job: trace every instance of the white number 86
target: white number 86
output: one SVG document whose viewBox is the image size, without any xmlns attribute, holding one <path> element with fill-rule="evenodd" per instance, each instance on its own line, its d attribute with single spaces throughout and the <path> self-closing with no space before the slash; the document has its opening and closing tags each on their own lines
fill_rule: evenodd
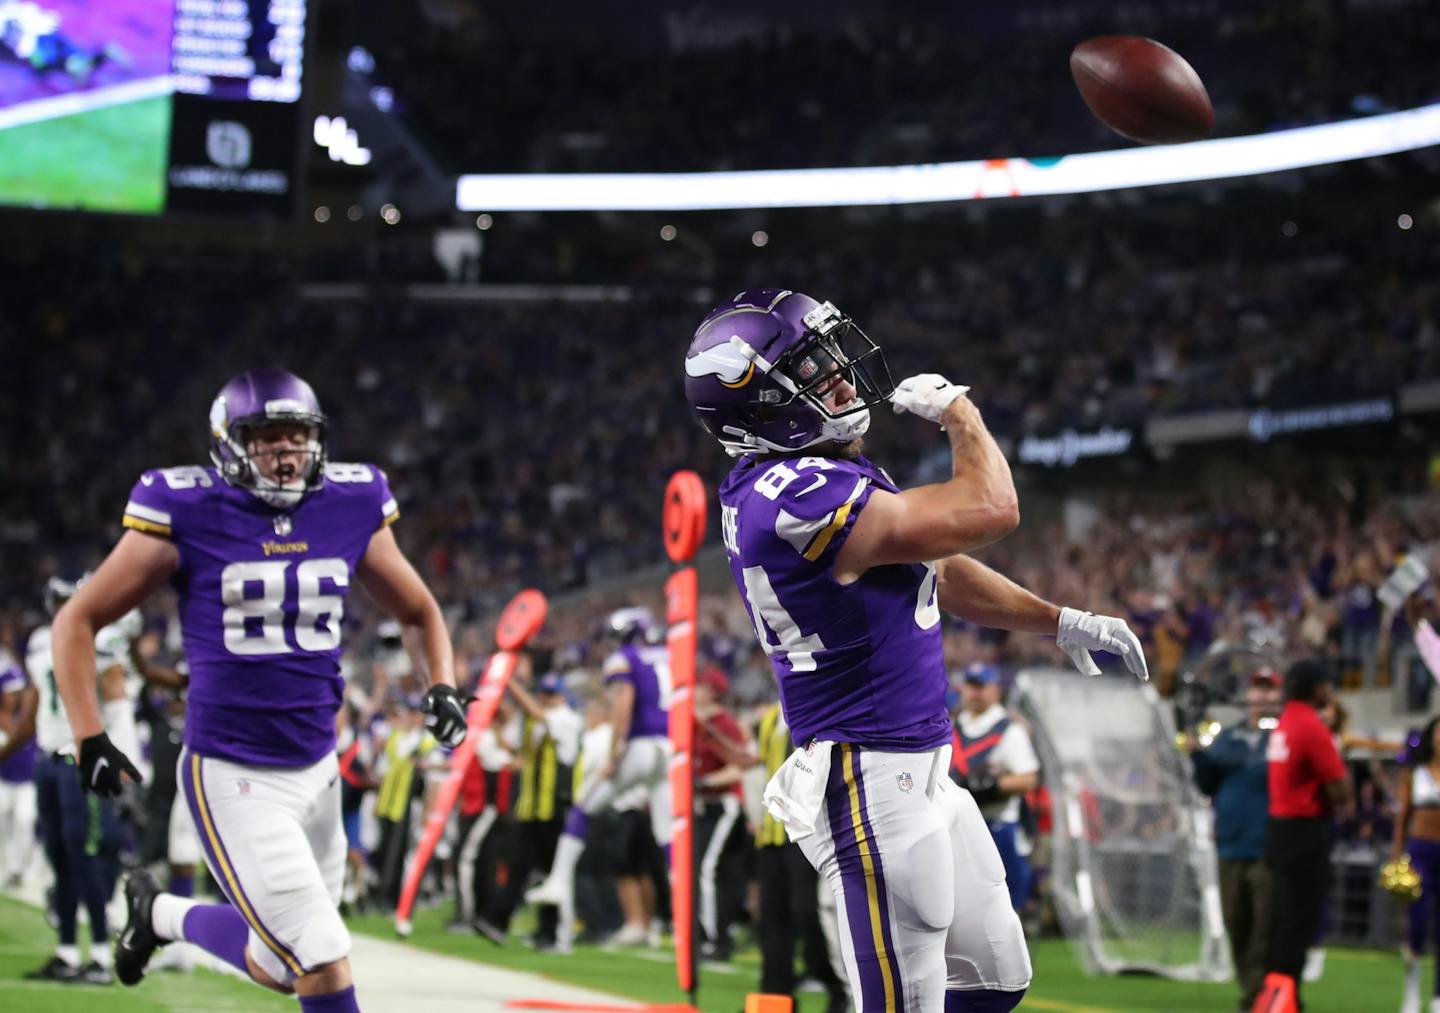
<svg viewBox="0 0 1440 1013">
<path fill-rule="evenodd" d="M 247 656 L 291 653 L 285 634 L 286 573 L 289 561 L 259 561 L 228 564 L 222 572 L 221 583 L 223 637 L 226 648 L 233 653 Z M 328 579 L 338 588 L 348 588 L 349 569 L 345 560 L 337 558 L 320 558 L 301 561 L 296 570 L 297 595 L 294 631 L 295 643 L 302 652 L 324 652 L 339 647 L 344 609 L 344 594 L 321 594 L 321 580 Z M 246 585 L 259 583 L 262 591 L 258 597 L 246 597 Z M 252 633 L 246 621 L 259 619 L 259 631 Z"/>
</svg>

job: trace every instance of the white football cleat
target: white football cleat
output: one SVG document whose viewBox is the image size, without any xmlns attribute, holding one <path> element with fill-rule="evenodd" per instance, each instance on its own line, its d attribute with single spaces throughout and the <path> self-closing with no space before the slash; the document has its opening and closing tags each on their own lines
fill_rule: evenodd
<svg viewBox="0 0 1440 1013">
<path fill-rule="evenodd" d="M 1302 980 L 1306 983 L 1312 983 L 1320 980 L 1324 973 L 1325 955 L 1325 948 L 1313 948 L 1307 951 L 1305 963 L 1302 973 Z"/>
<path fill-rule="evenodd" d="M 626 922 L 622 927 L 608 938 L 607 945 L 616 946 L 640 946 L 647 945 L 649 933 L 645 927 Z"/>
<path fill-rule="evenodd" d="M 533 904 L 542 904 L 560 906 L 568 900 L 566 893 L 558 882 L 552 879 L 548 878 L 537 886 L 532 888 L 525 893 L 525 902 Z"/>
</svg>

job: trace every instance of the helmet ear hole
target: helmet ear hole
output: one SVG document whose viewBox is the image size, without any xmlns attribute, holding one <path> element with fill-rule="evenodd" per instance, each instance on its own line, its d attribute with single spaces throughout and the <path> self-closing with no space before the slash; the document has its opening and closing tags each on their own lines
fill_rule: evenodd
<svg viewBox="0 0 1440 1013">
<path fill-rule="evenodd" d="M 748 424 L 760 426 L 767 425 L 776 420 L 778 414 L 770 405 L 758 404 L 744 409 L 741 414 L 742 419 Z"/>
</svg>

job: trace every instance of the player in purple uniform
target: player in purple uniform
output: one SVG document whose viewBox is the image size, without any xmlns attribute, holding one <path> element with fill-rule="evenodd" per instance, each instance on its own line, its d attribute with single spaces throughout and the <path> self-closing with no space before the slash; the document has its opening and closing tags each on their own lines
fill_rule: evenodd
<svg viewBox="0 0 1440 1013">
<path fill-rule="evenodd" d="M 671 690 L 668 647 L 652 642 L 660 629 L 648 609 L 636 607 L 617 610 L 607 620 L 608 632 L 619 644 L 604 662 L 603 671 L 609 700 L 612 735 L 609 761 L 582 798 L 569 811 L 548 879 L 525 894 L 528 902 L 560 906 L 557 948 L 567 951 L 573 934 L 575 869 L 584 850 L 590 816 L 608 809 L 617 797 L 640 785 L 648 791 L 652 833 L 668 855 L 671 833 L 668 775 L 670 752 L 668 718 Z M 639 931 L 639 924 L 626 923 L 631 932 Z M 642 941 L 624 936 L 622 942 Z"/>
<path fill-rule="evenodd" d="M 686 355 L 686 393 L 702 423 L 738 461 L 720 487 L 722 537 L 737 585 L 777 676 L 785 718 L 799 746 L 765 790 L 766 806 L 828 882 L 837 902 L 847 974 L 859 1010 L 1006 1011 L 1018 1004 L 1032 976 L 1024 937 L 1006 891 L 1003 867 L 975 801 L 947 778 L 951 737 L 941 630 L 941 608 L 985 626 L 1053 636 L 1086 674 L 1099 673 L 1087 649 L 1117 653 L 1142 678 L 1147 674 L 1140 645 L 1122 621 L 1050 605 L 965 554 L 1007 534 L 1019 521 L 1010 469 L 965 391 L 932 373 L 892 385 L 880 348 L 833 306 L 787 290 L 742 292 L 704 318 Z M 884 401 L 941 425 L 952 448 L 953 479 L 903 492 L 860 452 L 871 407 Z"/>
<path fill-rule="evenodd" d="M 348 959 L 349 935 L 337 911 L 347 850 L 341 819 L 334 721 L 344 690 L 339 668 L 345 601 L 355 577 L 384 609 L 420 632 L 433 683 L 425 698 L 426 721 L 440 740 L 455 746 L 465 737 L 465 710 L 454 688 L 452 646 L 438 605 L 397 544 L 390 526 L 399 513 L 383 472 L 369 464 L 337 464 L 326 461 L 325 418 L 310 385 L 283 370 L 259 367 L 227 381 L 210 409 L 211 456 L 215 466 L 146 471 L 134 487 L 122 521 L 127 530 L 100 568 L 56 617 L 53 636 L 57 676 L 80 751 L 79 773 L 86 789 L 108 797 L 139 772 L 103 732 L 94 701 L 94 631 L 141 602 L 168 579 L 177 592 L 190 680 L 179 781 L 201 836 L 207 864 L 231 904 L 205 905 L 158 891 L 150 877 L 137 873 L 126 881 L 129 922 L 117 948 L 116 973 L 127 984 L 137 983 L 156 946 L 182 938 L 222 958 L 270 989 L 297 993 L 305 1013 L 358 1011 Z"/>
<path fill-rule="evenodd" d="M 36 827 L 37 809 L 35 778 L 38 752 L 35 740 L 38 695 L 23 669 L 5 647 L 0 647 L 0 829 L 0 880 L 9 890 L 18 888 L 31 864 L 36 847 Z"/>
</svg>

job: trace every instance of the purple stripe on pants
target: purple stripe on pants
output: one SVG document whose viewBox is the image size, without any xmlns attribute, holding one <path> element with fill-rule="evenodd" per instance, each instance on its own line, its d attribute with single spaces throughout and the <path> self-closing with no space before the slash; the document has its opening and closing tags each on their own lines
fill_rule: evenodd
<svg viewBox="0 0 1440 1013">
<path fill-rule="evenodd" d="M 196 765 L 191 756 L 197 756 L 187 749 L 182 751 L 180 762 L 181 780 L 188 806 L 196 827 L 211 870 L 218 884 L 233 907 L 242 914 L 260 938 L 297 977 L 305 973 L 305 968 L 296 955 L 272 932 L 259 919 L 258 911 L 243 890 L 233 862 L 225 848 L 212 814 L 200 801 L 203 785 L 198 783 L 203 774 L 203 756 Z M 227 868 L 234 876 L 233 885 L 224 872 Z M 209 828 L 214 828 L 213 842 Z"/>
<path fill-rule="evenodd" d="M 855 780 L 860 802 L 860 813 L 874 873 L 884 945 L 891 969 L 891 976 L 895 990 L 896 1010 L 905 1010 L 904 993 L 901 981 L 899 958 L 892 931 L 888 894 L 879 844 L 870 819 L 865 786 L 860 770 L 861 751 L 857 747 L 853 753 Z"/>
<path fill-rule="evenodd" d="M 884 978 L 871 920 L 867 875 L 854 828 L 851 789 L 845 778 L 844 762 L 848 745 L 836 745 L 825 796 L 836 862 L 839 868 L 845 903 L 846 922 L 860 979 L 859 1010 L 863 1013 L 888 1009 L 904 1010 L 903 995 L 888 919 L 888 902 L 881 869 L 865 814 L 861 791 L 861 817 L 870 848 L 881 917 L 882 931 L 894 994 L 894 1006 L 888 1008 Z M 856 750 L 851 754 L 857 790 L 861 781 L 860 752 Z"/>
</svg>

